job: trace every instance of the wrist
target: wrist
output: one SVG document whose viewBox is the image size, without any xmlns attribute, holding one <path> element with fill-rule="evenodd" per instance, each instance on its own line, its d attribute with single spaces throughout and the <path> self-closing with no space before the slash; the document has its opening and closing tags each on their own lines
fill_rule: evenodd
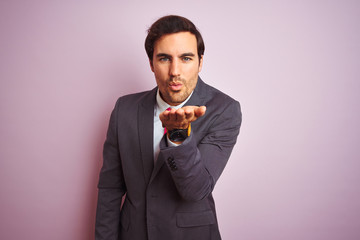
<svg viewBox="0 0 360 240">
<path fill-rule="evenodd" d="M 190 137 L 191 129 L 191 124 L 189 124 L 189 126 L 185 129 L 177 129 L 167 130 L 166 133 L 169 140 L 173 142 L 178 144 L 183 142 L 189 135 Z"/>
</svg>

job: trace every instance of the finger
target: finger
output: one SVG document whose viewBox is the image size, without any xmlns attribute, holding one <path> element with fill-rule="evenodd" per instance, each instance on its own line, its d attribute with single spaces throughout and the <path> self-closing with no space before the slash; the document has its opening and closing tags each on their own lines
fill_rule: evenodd
<svg viewBox="0 0 360 240">
<path fill-rule="evenodd" d="M 169 119 L 169 115 L 170 111 L 168 110 L 166 110 L 160 114 L 159 117 L 161 121 L 168 120 Z"/>
<path fill-rule="evenodd" d="M 205 114 L 206 110 L 206 106 L 201 106 L 199 107 L 194 110 L 195 114 L 195 115 L 197 118 L 203 116 Z"/>
<path fill-rule="evenodd" d="M 169 113 L 169 120 L 172 121 L 176 121 L 176 108 L 175 110 L 174 108 L 170 110 Z"/>
<path fill-rule="evenodd" d="M 185 112 L 182 108 L 181 108 L 177 110 L 176 113 L 176 117 L 177 121 L 181 121 L 185 120 L 186 117 Z"/>
<path fill-rule="evenodd" d="M 166 113 L 161 113 L 159 116 L 160 121 L 162 122 L 162 126 L 165 127 L 164 123 L 168 121 L 168 115 L 164 114 Z"/>
<path fill-rule="evenodd" d="M 193 106 L 187 106 L 183 108 L 186 119 L 191 119 L 194 115 L 194 110 Z"/>
</svg>

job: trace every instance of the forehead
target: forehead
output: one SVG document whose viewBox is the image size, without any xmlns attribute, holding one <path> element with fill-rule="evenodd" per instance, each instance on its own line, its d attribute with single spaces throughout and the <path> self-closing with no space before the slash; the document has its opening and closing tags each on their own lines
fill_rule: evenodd
<svg viewBox="0 0 360 240">
<path fill-rule="evenodd" d="M 155 54 L 160 53 L 174 53 L 174 54 L 178 53 L 191 52 L 195 54 L 197 53 L 197 41 L 195 35 L 189 32 L 178 32 L 180 33 L 175 33 L 163 35 L 162 37 L 155 42 L 154 51 Z"/>
</svg>

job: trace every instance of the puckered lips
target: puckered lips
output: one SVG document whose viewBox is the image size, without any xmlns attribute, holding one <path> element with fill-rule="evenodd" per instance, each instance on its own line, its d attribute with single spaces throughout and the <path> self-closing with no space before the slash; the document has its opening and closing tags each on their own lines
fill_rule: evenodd
<svg viewBox="0 0 360 240">
<path fill-rule="evenodd" d="M 180 91 L 183 85 L 181 82 L 170 82 L 169 85 L 170 90 L 175 91 Z"/>
</svg>

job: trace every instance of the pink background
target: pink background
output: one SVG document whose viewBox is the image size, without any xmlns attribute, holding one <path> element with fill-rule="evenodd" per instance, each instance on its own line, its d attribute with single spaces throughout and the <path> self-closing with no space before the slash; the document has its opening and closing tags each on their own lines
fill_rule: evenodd
<svg viewBox="0 0 360 240">
<path fill-rule="evenodd" d="M 229 163 L 215 189 L 219 223 L 224 240 L 336 240 L 360 240 L 360 115 L 359 111 L 360 93 L 360 1 L 311 0 L 299 1 L 193 1 L 38 1 L 2 0 L 0 4 L 0 216 L 0 239 L 7 240 L 23 239 L 46 240 L 93 240 L 98 174 L 101 164 L 101 152 L 110 113 L 117 98 L 124 94 L 150 89 L 156 85 L 143 46 L 147 28 L 154 20 L 166 14 L 180 14 L 189 18 L 201 29 L 206 46 L 204 67 L 201 76 L 208 83 L 241 101 L 244 118 L 240 136 Z"/>
</svg>

